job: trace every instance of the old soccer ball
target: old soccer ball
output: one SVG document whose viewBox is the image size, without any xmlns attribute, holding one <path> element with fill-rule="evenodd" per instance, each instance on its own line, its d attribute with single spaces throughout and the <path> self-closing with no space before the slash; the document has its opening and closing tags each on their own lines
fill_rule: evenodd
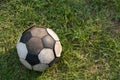
<svg viewBox="0 0 120 80">
<path fill-rule="evenodd" d="M 22 33 L 17 43 L 16 48 L 17 46 L 17 51 L 19 58 L 20 62 L 26 67 L 31 70 L 39 71 L 43 71 L 52 65 L 61 55 L 62 47 L 58 37 L 56 33 L 51 29 L 47 28 L 42 28 L 32 27 L 28 29 Z"/>
</svg>

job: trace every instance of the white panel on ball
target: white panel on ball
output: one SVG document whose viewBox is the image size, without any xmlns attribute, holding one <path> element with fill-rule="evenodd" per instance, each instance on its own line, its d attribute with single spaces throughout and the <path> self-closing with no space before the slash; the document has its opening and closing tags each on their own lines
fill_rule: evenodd
<svg viewBox="0 0 120 80">
<path fill-rule="evenodd" d="M 38 64 L 33 66 L 33 70 L 38 71 L 43 71 L 50 66 L 46 65 L 48 64 Z"/>
<path fill-rule="evenodd" d="M 49 34 L 50 35 L 54 38 L 52 39 L 58 40 L 59 40 L 59 39 L 56 33 L 51 29 L 47 28 L 47 31 Z"/>
<path fill-rule="evenodd" d="M 32 66 L 24 59 L 20 58 L 21 63 L 26 67 L 31 70 L 32 70 Z"/>
<path fill-rule="evenodd" d="M 43 28 L 35 28 L 31 30 L 32 36 L 39 37 L 41 38 L 45 36 L 46 34 L 47 36 L 47 33 L 45 29 Z"/>
<path fill-rule="evenodd" d="M 21 58 L 25 59 L 27 55 L 28 51 L 27 52 L 27 48 L 25 44 L 21 42 L 18 42 L 17 44 L 17 48 L 18 56 Z"/>
<path fill-rule="evenodd" d="M 50 62 L 54 60 L 55 57 L 54 54 L 53 50 L 48 48 L 43 48 L 45 49 L 42 49 L 38 56 L 39 59 L 41 63 L 49 64 Z"/>
<path fill-rule="evenodd" d="M 61 56 L 62 48 L 61 44 L 58 40 L 55 44 L 55 51 L 56 57 L 60 57 Z"/>
</svg>

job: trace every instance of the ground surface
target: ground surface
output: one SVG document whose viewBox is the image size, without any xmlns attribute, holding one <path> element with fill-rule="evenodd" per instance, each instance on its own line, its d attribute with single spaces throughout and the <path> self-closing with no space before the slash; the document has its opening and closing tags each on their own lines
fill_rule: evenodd
<svg viewBox="0 0 120 80">
<path fill-rule="evenodd" d="M 0 80 L 120 80 L 120 1 L 118 0 L 0 0 Z M 48 27 L 54 30 L 58 35 L 62 44 L 63 48 L 62 56 L 61 56 L 60 60 L 56 63 L 50 68 L 42 73 L 38 72 L 31 71 L 27 69 L 22 65 L 18 59 L 17 53 L 15 48 L 17 40 L 20 34 L 21 33 L 31 25 L 34 25 Z"/>
</svg>

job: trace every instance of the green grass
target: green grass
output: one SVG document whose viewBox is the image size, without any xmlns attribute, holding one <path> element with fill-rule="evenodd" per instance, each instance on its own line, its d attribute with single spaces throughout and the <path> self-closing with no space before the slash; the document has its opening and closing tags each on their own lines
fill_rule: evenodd
<svg viewBox="0 0 120 80">
<path fill-rule="evenodd" d="M 118 0 L 0 0 L 0 80 L 120 80 L 120 1 Z M 45 71 L 43 72 L 39 72 L 31 71 L 25 68 L 20 62 L 18 58 L 15 46 L 17 41 L 20 34 L 21 33 L 30 26 L 31 25 L 32 25 L 48 27 L 54 30 L 58 35 L 62 44 L 63 48 L 62 55 L 59 61 L 56 63 L 51 67 Z"/>
</svg>

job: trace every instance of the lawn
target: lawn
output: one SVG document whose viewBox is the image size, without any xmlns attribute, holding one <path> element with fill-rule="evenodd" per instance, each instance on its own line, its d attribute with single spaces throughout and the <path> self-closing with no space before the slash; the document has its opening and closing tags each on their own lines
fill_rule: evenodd
<svg viewBox="0 0 120 80">
<path fill-rule="evenodd" d="M 0 0 L 0 80 L 120 80 L 120 0 Z M 59 61 L 57 62 L 52 66 L 48 69 L 43 72 L 41 72 L 31 71 L 25 68 L 19 61 L 16 49 L 16 43 L 20 34 L 25 30 L 31 26 L 31 25 L 35 25 L 41 27 L 47 27 L 53 29 L 58 35 L 62 44 L 63 48 L 62 55 Z"/>
</svg>

